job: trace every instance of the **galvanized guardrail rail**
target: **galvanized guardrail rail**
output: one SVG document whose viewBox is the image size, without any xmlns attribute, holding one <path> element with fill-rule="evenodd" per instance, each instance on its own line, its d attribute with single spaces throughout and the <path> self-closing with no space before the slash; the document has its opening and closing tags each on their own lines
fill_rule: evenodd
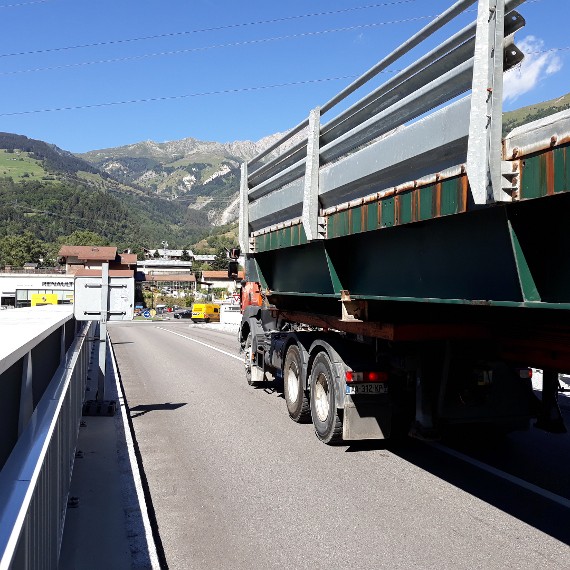
<svg viewBox="0 0 570 570">
<path fill-rule="evenodd" d="M 0 569 L 56 568 L 62 539 L 70 483 L 80 422 L 95 322 L 78 323 L 73 318 L 71 307 L 59 306 L 7 311 L 0 313 L 0 432 L 2 436 L 0 443 Z"/>
<path fill-rule="evenodd" d="M 321 116 L 335 108 L 350 95 L 416 48 L 420 49 L 442 27 L 456 23 L 459 16 L 478 0 L 460 0 L 324 105 L 313 110 L 308 118 L 292 129 L 283 137 L 242 167 L 240 221 L 240 244 L 243 252 L 252 253 L 334 237 L 327 228 L 328 216 L 352 200 L 385 201 L 386 216 L 398 217 L 390 198 L 420 188 L 450 179 L 454 194 L 443 214 L 463 211 L 469 198 L 477 205 L 511 201 L 517 186 L 512 164 L 502 160 L 502 117 L 503 73 L 521 61 L 524 56 L 513 43 L 513 34 L 525 25 L 524 18 L 515 10 L 524 0 L 479 0 L 477 20 L 456 32 L 434 49 L 423 48 L 423 55 L 325 124 L 321 124 Z M 275 150 L 277 157 L 264 162 Z M 466 197 L 467 177 L 471 195 Z"/>
</svg>

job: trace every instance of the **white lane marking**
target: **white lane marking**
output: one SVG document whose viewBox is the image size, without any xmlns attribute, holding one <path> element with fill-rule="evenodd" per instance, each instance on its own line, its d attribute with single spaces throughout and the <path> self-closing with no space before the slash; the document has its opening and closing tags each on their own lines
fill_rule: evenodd
<svg viewBox="0 0 570 570">
<path fill-rule="evenodd" d="M 236 359 L 243 362 L 243 357 L 236 355 L 220 349 L 208 344 L 187 336 L 162 327 L 156 327 L 156 328 L 181 337 L 196 343 L 204 346 L 228 356 Z"/>
<path fill-rule="evenodd" d="M 123 429 L 128 458 L 130 465 L 133 482 L 139 505 L 148 551 L 151 566 L 151 570 L 160 570 L 160 564 L 148 513 L 148 508 L 145 497 L 140 473 L 134 449 L 134 444 L 126 412 L 126 406 L 120 384 L 119 375 L 114 349 L 109 337 L 108 343 L 114 378 L 117 394 L 120 412 L 120 419 Z"/>
<path fill-rule="evenodd" d="M 555 494 L 517 477 L 509 474 L 459 452 L 434 442 L 428 444 L 442 452 L 452 456 L 499 477 L 517 485 L 536 494 L 540 495 L 567 508 L 570 508 L 570 500 Z"/>
</svg>

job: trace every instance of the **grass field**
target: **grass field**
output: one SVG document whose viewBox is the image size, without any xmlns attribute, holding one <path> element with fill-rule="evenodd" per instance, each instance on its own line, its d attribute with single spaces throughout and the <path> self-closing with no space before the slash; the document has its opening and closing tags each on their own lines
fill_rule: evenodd
<svg viewBox="0 0 570 570">
<path fill-rule="evenodd" d="M 15 180 L 26 179 L 41 179 L 48 176 L 46 172 L 42 167 L 40 162 L 29 157 L 29 153 L 18 151 L 17 150 L 12 153 L 8 153 L 5 149 L 0 149 L 0 176 L 9 176 Z"/>
</svg>

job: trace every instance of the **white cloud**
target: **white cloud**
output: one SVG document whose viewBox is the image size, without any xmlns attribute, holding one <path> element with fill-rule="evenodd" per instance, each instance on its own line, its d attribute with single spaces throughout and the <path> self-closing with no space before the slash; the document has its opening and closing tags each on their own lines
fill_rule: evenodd
<svg viewBox="0 0 570 570">
<path fill-rule="evenodd" d="M 514 101 L 520 96 L 530 91 L 546 77 L 560 71 L 562 67 L 562 61 L 558 55 L 554 52 L 544 52 L 544 41 L 534 36 L 527 36 L 517 45 L 525 55 L 525 57 L 521 64 L 506 74 L 504 78 L 504 86 L 503 97 L 505 101 L 509 100 Z"/>
</svg>

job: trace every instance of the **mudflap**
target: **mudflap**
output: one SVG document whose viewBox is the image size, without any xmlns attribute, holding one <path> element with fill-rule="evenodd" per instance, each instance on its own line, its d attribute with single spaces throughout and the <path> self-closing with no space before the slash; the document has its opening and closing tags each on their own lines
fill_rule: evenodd
<svg viewBox="0 0 570 570">
<path fill-rule="evenodd" d="M 252 384 L 259 384 L 267 380 L 265 372 L 263 368 L 256 365 L 252 363 L 251 370 L 251 380 Z"/>
<path fill-rule="evenodd" d="M 373 396 L 345 395 L 343 419 L 343 439 L 348 441 L 353 440 L 378 439 L 385 439 L 390 438 L 392 418 L 392 413 L 391 406 L 384 396 Z"/>
</svg>

